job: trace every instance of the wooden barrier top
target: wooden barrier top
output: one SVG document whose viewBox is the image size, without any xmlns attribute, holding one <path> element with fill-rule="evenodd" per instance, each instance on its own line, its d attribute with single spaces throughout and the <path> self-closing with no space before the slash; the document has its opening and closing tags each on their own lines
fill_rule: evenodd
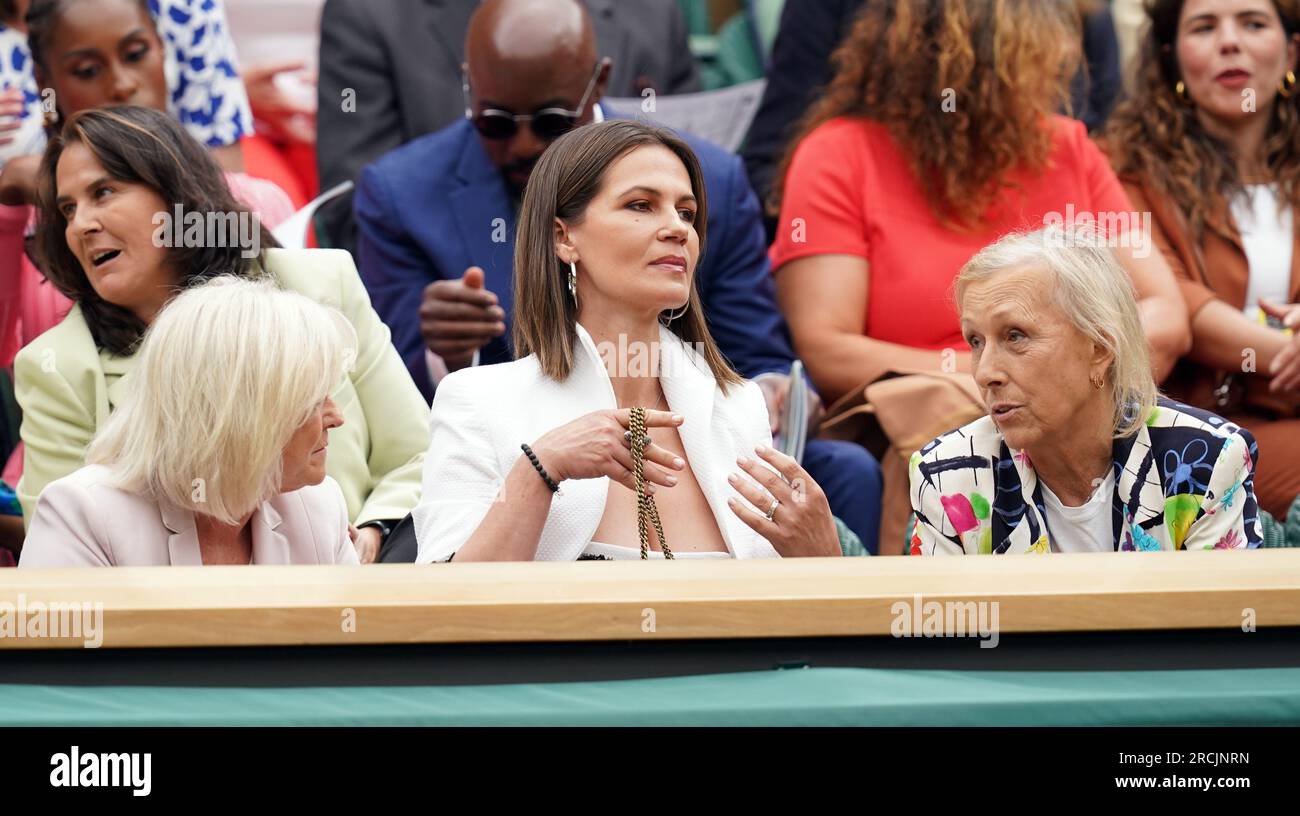
<svg viewBox="0 0 1300 816">
<path fill-rule="evenodd" d="M 0 648 L 82 648 L 86 633 L 53 638 L 57 611 L 102 609 L 98 633 L 103 647 L 136 647 L 572 641 L 875 635 L 894 634 L 902 616 L 915 620 L 936 610 L 963 615 L 964 603 L 995 605 L 999 632 L 1065 632 L 1155 629 L 1240 628 L 1247 619 L 1260 628 L 1300 625 L 1300 550 L 1276 550 L 969 557 L 899 557 L 726 561 L 436 564 L 351 567 L 186 567 L 0 570 Z"/>
</svg>

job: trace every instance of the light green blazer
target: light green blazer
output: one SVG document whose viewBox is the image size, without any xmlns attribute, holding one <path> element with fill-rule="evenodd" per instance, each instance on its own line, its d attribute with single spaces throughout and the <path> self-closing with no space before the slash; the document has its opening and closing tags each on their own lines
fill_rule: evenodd
<svg viewBox="0 0 1300 816">
<path fill-rule="evenodd" d="M 339 250 L 310 249 L 306 250 L 268 249 L 265 253 L 266 268 L 285 287 L 339 310 L 354 326 L 360 343 L 355 368 L 331 395 L 346 420 L 341 427 L 331 430 L 326 471 L 341 485 L 351 521 L 358 524 L 377 519 L 400 519 L 414 508 L 420 497 L 423 460 L 429 441 L 428 408 L 390 340 L 390 331 L 373 309 L 349 253 Z M 17 490 L 27 524 L 33 516 L 38 496 L 45 485 L 82 467 L 86 448 L 97 430 L 130 390 L 135 357 L 119 357 L 97 347 L 79 307 L 74 306 L 65 319 L 21 350 L 14 363 L 17 399 L 23 410 L 21 436 L 25 446 L 24 469 Z"/>
</svg>

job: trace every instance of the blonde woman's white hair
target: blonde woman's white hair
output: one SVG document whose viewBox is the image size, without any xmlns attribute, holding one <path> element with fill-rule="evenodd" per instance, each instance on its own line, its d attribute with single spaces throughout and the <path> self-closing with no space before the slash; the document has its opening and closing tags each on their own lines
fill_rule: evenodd
<svg viewBox="0 0 1300 816">
<path fill-rule="evenodd" d="M 1107 237 L 1092 225 L 1085 224 L 1069 227 L 1051 226 L 1032 232 L 1007 235 L 977 253 L 961 270 L 954 285 L 959 308 L 967 287 L 1007 272 L 1036 268 L 1043 270 L 1057 305 L 1078 331 L 1111 353 L 1112 361 L 1105 378 L 1114 402 L 1112 435 L 1117 438 L 1130 437 L 1139 430 L 1156 403 L 1158 393 L 1132 284 L 1109 247 Z"/>
<path fill-rule="evenodd" d="M 292 436 L 341 381 L 355 359 L 356 333 L 343 315 L 300 294 L 282 290 L 274 283 L 222 276 L 176 295 L 160 313 L 143 337 L 130 393 L 100 430 L 88 449 L 87 463 L 109 465 L 117 486 L 233 525 L 281 489 L 282 453 Z"/>
</svg>

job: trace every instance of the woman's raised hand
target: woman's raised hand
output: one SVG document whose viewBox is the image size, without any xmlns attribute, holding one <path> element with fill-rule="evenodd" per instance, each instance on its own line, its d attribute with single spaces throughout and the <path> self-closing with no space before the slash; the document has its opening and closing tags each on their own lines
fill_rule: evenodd
<svg viewBox="0 0 1300 816">
<path fill-rule="evenodd" d="M 782 557 L 815 556 L 841 556 L 838 532 L 825 495 L 821 488 L 793 458 L 770 447 L 761 446 L 755 450 L 760 460 L 741 458 L 736 463 L 750 479 L 734 473 L 729 476 L 729 482 L 747 501 L 731 498 L 728 503 L 733 512 L 753 530 L 768 540 Z"/>
<path fill-rule="evenodd" d="M 532 444 L 532 450 L 552 479 L 558 482 L 568 479 L 586 479 L 607 476 L 631 490 L 636 490 L 631 451 L 626 437 L 631 409 L 607 410 L 591 413 L 547 433 Z M 684 459 L 653 443 L 644 447 L 644 474 L 648 493 L 653 493 L 656 485 L 670 488 L 678 482 L 674 472 L 685 469 Z M 657 427 L 680 427 L 684 418 L 666 411 L 647 410 L 645 420 L 646 429 Z"/>
</svg>

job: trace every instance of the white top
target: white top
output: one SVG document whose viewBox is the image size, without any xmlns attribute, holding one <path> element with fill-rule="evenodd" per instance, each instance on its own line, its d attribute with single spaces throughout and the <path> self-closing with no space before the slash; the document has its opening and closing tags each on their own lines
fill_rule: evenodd
<svg viewBox="0 0 1300 816">
<path fill-rule="evenodd" d="M 1259 184 L 1246 186 L 1241 195 L 1234 197 L 1230 205 L 1232 216 L 1237 225 L 1248 262 L 1249 276 L 1244 312 L 1253 320 L 1261 320 L 1257 302 L 1262 298 L 1281 304 L 1289 302 L 1289 294 L 1294 236 L 1292 207 L 1285 207 L 1279 213 L 1277 191 L 1274 185 Z"/>
<path fill-rule="evenodd" d="M 614 545 L 591 541 L 583 552 L 583 556 L 600 556 L 612 560 L 641 560 L 640 549 L 618 545 Z M 674 560 L 687 559 L 721 558 L 728 559 L 732 557 L 729 552 L 717 551 L 681 552 L 673 550 Z M 662 552 L 651 549 L 648 553 L 648 560 L 666 560 Z"/>
<path fill-rule="evenodd" d="M 1110 552 L 1114 550 L 1114 536 L 1111 511 L 1115 485 L 1113 467 L 1084 505 L 1076 507 L 1067 506 L 1052 492 L 1045 482 L 1040 481 L 1053 552 Z"/>
<path fill-rule="evenodd" d="M 605 362 L 586 328 L 577 325 L 573 368 L 567 380 L 558 382 L 545 375 L 534 354 L 508 363 L 463 368 L 446 376 L 437 388 L 430 414 L 430 448 L 424 463 L 422 495 L 412 514 L 419 548 L 417 563 L 445 561 L 462 547 L 496 503 L 512 499 L 501 494 L 507 476 L 521 455 L 520 445 L 594 411 L 615 409 L 617 404 Z M 747 526 L 727 505 L 728 498 L 743 498 L 726 480 L 739 456 L 752 456 L 756 445 L 771 445 L 770 423 L 764 398 L 757 384 L 746 382 L 722 392 L 700 353 L 660 326 L 659 346 L 660 382 L 670 409 L 685 418 L 678 430 L 685 454 L 730 553 L 739 559 L 780 557 L 771 543 Z M 534 559 L 541 561 L 575 561 L 596 535 L 609 493 L 608 477 L 568 480 L 552 499 Z"/>
</svg>

